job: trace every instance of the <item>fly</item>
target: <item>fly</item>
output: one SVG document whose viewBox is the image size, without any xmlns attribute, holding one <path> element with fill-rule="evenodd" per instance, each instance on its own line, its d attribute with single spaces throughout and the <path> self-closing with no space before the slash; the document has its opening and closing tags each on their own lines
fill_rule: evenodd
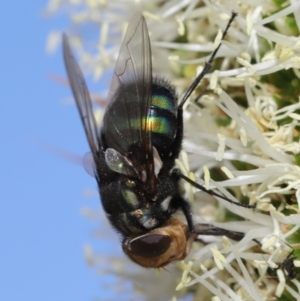
<svg viewBox="0 0 300 301">
<path fill-rule="evenodd" d="M 97 181 L 103 208 L 112 226 L 121 234 L 123 250 L 133 261 L 145 267 L 162 267 L 173 261 L 185 259 L 193 242 L 200 235 L 226 235 L 235 240 L 243 239 L 244 233 L 225 230 L 208 224 L 194 224 L 190 205 L 184 198 L 180 183 L 182 179 L 205 192 L 222 198 L 234 204 L 248 208 L 254 207 L 237 203 L 194 182 L 180 172 L 175 166 L 175 161 L 178 157 L 181 149 L 183 137 L 183 106 L 208 70 L 221 44 L 213 52 L 201 73 L 195 79 L 179 103 L 175 88 L 166 80 L 152 75 L 151 46 L 146 21 L 141 13 L 136 13 L 130 22 L 119 52 L 108 96 L 108 104 L 100 129 L 96 124 L 93 112 L 91 98 L 81 70 L 73 55 L 66 35 L 63 36 L 63 50 L 64 60 L 69 80 L 84 128 L 94 162 L 94 175 Z M 233 12 L 222 37 L 224 38 L 237 13 Z M 187 223 L 174 215 L 178 210 L 182 210 Z"/>
</svg>

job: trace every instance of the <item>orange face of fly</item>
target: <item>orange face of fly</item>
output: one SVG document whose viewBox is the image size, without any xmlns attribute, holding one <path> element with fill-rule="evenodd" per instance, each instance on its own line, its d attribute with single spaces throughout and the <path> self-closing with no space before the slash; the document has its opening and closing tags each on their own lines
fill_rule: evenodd
<svg viewBox="0 0 300 301">
<path fill-rule="evenodd" d="M 166 266 L 172 261 L 183 260 L 188 254 L 194 239 L 193 235 L 189 231 L 188 227 L 178 219 L 173 218 L 161 227 L 154 229 L 146 234 L 132 238 L 127 238 L 123 243 L 123 250 L 133 261 L 144 267 L 153 268 L 158 268 Z"/>
</svg>

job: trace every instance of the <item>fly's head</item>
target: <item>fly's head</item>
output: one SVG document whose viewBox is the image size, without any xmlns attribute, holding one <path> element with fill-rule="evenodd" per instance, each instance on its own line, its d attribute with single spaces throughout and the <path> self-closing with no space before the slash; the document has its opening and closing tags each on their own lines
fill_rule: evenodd
<svg viewBox="0 0 300 301">
<path fill-rule="evenodd" d="M 183 260 L 189 252 L 190 249 L 195 238 L 190 232 L 187 226 L 180 219 L 172 218 L 162 226 L 154 229 L 145 234 L 135 237 L 131 237 L 125 238 L 122 244 L 123 250 L 132 260 L 143 267 L 152 268 L 158 268 L 163 267 L 174 261 Z"/>
</svg>

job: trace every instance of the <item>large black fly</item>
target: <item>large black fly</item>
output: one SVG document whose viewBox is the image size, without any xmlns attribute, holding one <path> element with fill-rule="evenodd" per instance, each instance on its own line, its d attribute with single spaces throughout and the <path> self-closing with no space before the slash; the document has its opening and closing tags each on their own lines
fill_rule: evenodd
<svg viewBox="0 0 300 301">
<path fill-rule="evenodd" d="M 192 243 L 198 234 L 207 235 L 225 235 L 236 240 L 243 238 L 243 233 L 225 230 L 208 224 L 193 224 L 191 205 L 184 199 L 179 182 L 183 179 L 198 188 L 239 206 L 254 208 L 250 206 L 237 203 L 211 190 L 206 189 L 183 175 L 174 165 L 180 153 L 183 137 L 183 106 L 208 70 L 221 44 L 215 49 L 203 70 L 193 82 L 178 105 L 176 90 L 166 80 L 152 75 L 151 49 L 146 20 L 140 13 L 136 13 L 130 22 L 120 50 L 108 96 L 108 104 L 101 127 L 97 126 L 93 113 L 91 98 L 81 70 L 73 55 L 66 35 L 63 36 L 63 51 L 65 64 L 71 86 L 92 154 L 95 168 L 94 172 L 99 188 L 103 208 L 113 227 L 121 234 L 123 250 L 134 262 L 146 267 L 162 267 L 175 260 L 181 260 L 186 256 Z M 222 36 L 223 40 L 237 13 L 233 13 Z M 183 211 L 187 224 L 173 214 L 179 210 Z"/>
</svg>

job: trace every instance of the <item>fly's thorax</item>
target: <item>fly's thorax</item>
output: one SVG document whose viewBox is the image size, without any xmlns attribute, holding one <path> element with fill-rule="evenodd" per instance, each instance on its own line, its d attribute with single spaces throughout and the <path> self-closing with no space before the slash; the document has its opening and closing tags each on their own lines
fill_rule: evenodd
<svg viewBox="0 0 300 301">
<path fill-rule="evenodd" d="M 134 237 L 128 237 L 122 242 L 123 251 L 135 262 L 145 267 L 154 268 L 162 267 L 173 261 L 184 259 L 188 253 L 195 238 L 190 232 L 186 224 L 183 223 L 181 219 L 175 218 L 171 218 L 164 224 L 142 235 Z"/>
<path fill-rule="evenodd" d="M 147 194 L 147 187 L 139 181 L 119 174 L 119 178 L 112 182 L 100 186 L 100 191 L 103 207 L 113 226 L 125 236 L 130 235 L 135 235 L 144 233 L 157 227 L 166 222 L 177 209 L 172 202 L 172 201 L 177 193 L 176 184 L 170 179 L 165 178 L 161 179 L 158 179 L 157 194 L 153 196 Z"/>
</svg>

